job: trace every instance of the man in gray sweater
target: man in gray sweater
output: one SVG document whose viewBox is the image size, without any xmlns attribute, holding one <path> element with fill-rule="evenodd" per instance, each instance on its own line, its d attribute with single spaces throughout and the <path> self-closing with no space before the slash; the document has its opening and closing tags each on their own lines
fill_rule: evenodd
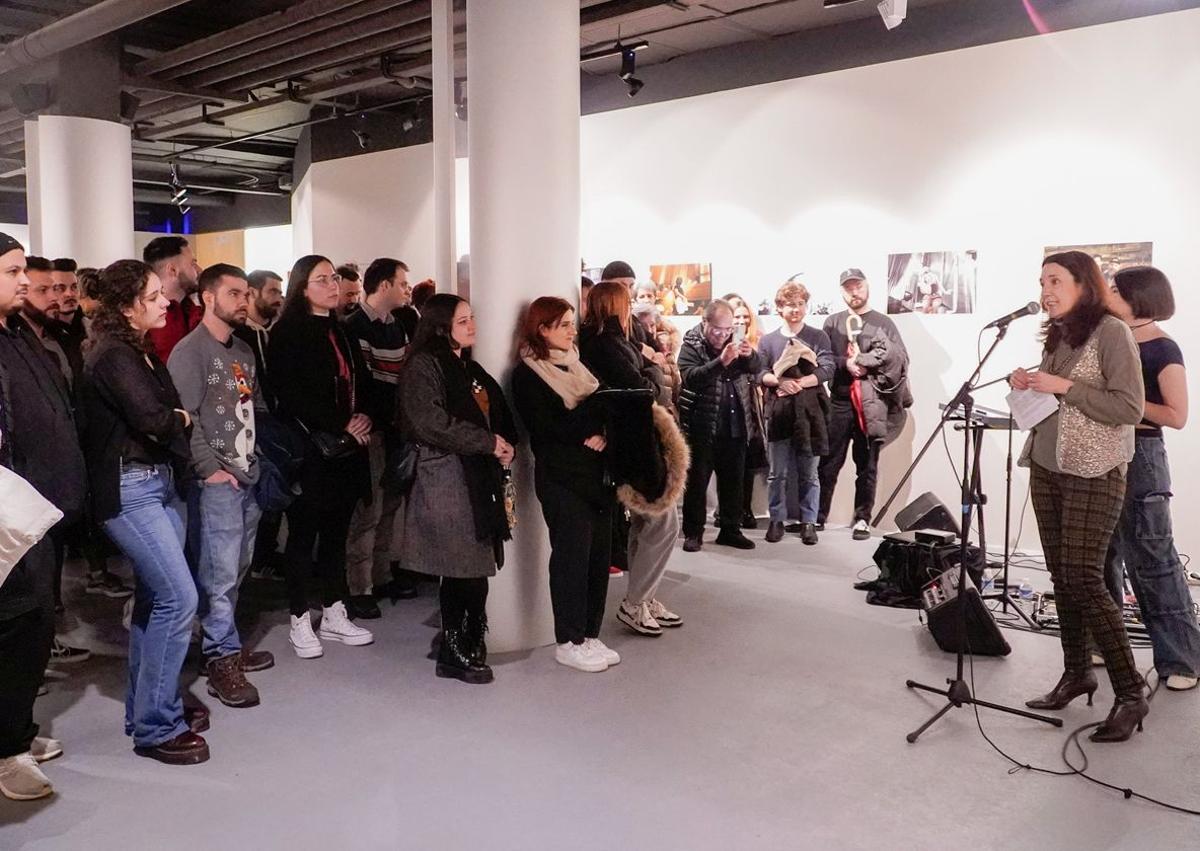
<svg viewBox="0 0 1200 851">
<path fill-rule="evenodd" d="M 244 271 L 233 265 L 217 264 L 202 271 L 198 282 L 205 311 L 202 322 L 175 346 L 167 365 L 181 400 L 192 420 L 191 448 L 193 481 L 189 483 L 188 553 L 196 574 L 200 601 L 198 609 L 203 632 L 202 649 L 209 678 L 208 691 L 228 706 L 243 707 L 259 704 L 258 691 L 245 679 L 245 671 L 268 669 L 275 663 L 270 653 L 244 651 L 234 619 L 238 584 L 250 566 L 260 512 L 254 493 L 260 470 L 255 441 L 255 412 L 265 411 L 252 348 L 233 335 L 233 328 L 247 321 L 249 289 Z"/>
</svg>

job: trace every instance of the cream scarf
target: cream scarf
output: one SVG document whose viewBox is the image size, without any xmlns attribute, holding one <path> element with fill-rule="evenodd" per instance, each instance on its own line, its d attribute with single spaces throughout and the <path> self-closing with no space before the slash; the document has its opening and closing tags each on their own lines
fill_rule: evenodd
<svg viewBox="0 0 1200 851">
<path fill-rule="evenodd" d="M 573 347 L 569 351 L 551 350 L 547 359 L 536 359 L 528 348 L 521 351 L 521 360 L 552 389 L 561 397 L 567 409 L 574 410 L 582 400 L 593 394 L 599 388 L 599 382 L 582 363 L 577 348 Z"/>
</svg>

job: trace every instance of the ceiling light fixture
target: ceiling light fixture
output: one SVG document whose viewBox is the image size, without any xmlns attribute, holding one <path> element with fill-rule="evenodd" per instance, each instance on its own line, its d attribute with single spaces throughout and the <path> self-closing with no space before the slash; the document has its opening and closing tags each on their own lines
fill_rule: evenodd
<svg viewBox="0 0 1200 851">
<path fill-rule="evenodd" d="M 621 64 L 619 75 L 628 87 L 628 97 L 634 98 L 644 86 L 644 82 L 634 76 L 636 63 L 636 49 L 632 47 L 625 47 L 618 42 L 617 47 L 620 48 Z"/>
<path fill-rule="evenodd" d="M 878 7 L 879 12 L 888 30 L 896 29 L 906 18 L 908 0 L 880 0 Z"/>
</svg>

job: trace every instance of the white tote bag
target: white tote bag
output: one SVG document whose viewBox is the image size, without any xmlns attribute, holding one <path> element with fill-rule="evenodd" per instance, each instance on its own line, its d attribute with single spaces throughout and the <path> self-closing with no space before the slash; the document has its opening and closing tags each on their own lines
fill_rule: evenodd
<svg viewBox="0 0 1200 851">
<path fill-rule="evenodd" d="M 31 485 L 18 474 L 0 465 L 0 586 L 5 581 L 15 565 L 63 516 L 62 512 L 46 499 Z"/>
</svg>

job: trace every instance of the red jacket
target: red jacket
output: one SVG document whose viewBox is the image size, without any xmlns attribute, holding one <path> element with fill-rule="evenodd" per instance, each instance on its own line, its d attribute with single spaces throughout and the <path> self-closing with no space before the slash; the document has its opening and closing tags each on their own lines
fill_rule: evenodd
<svg viewBox="0 0 1200 851">
<path fill-rule="evenodd" d="M 177 343 L 200 323 L 204 309 L 185 297 L 182 302 L 171 301 L 167 310 L 166 323 L 163 327 L 149 331 L 148 335 L 154 350 L 161 361 L 165 364 Z"/>
</svg>

